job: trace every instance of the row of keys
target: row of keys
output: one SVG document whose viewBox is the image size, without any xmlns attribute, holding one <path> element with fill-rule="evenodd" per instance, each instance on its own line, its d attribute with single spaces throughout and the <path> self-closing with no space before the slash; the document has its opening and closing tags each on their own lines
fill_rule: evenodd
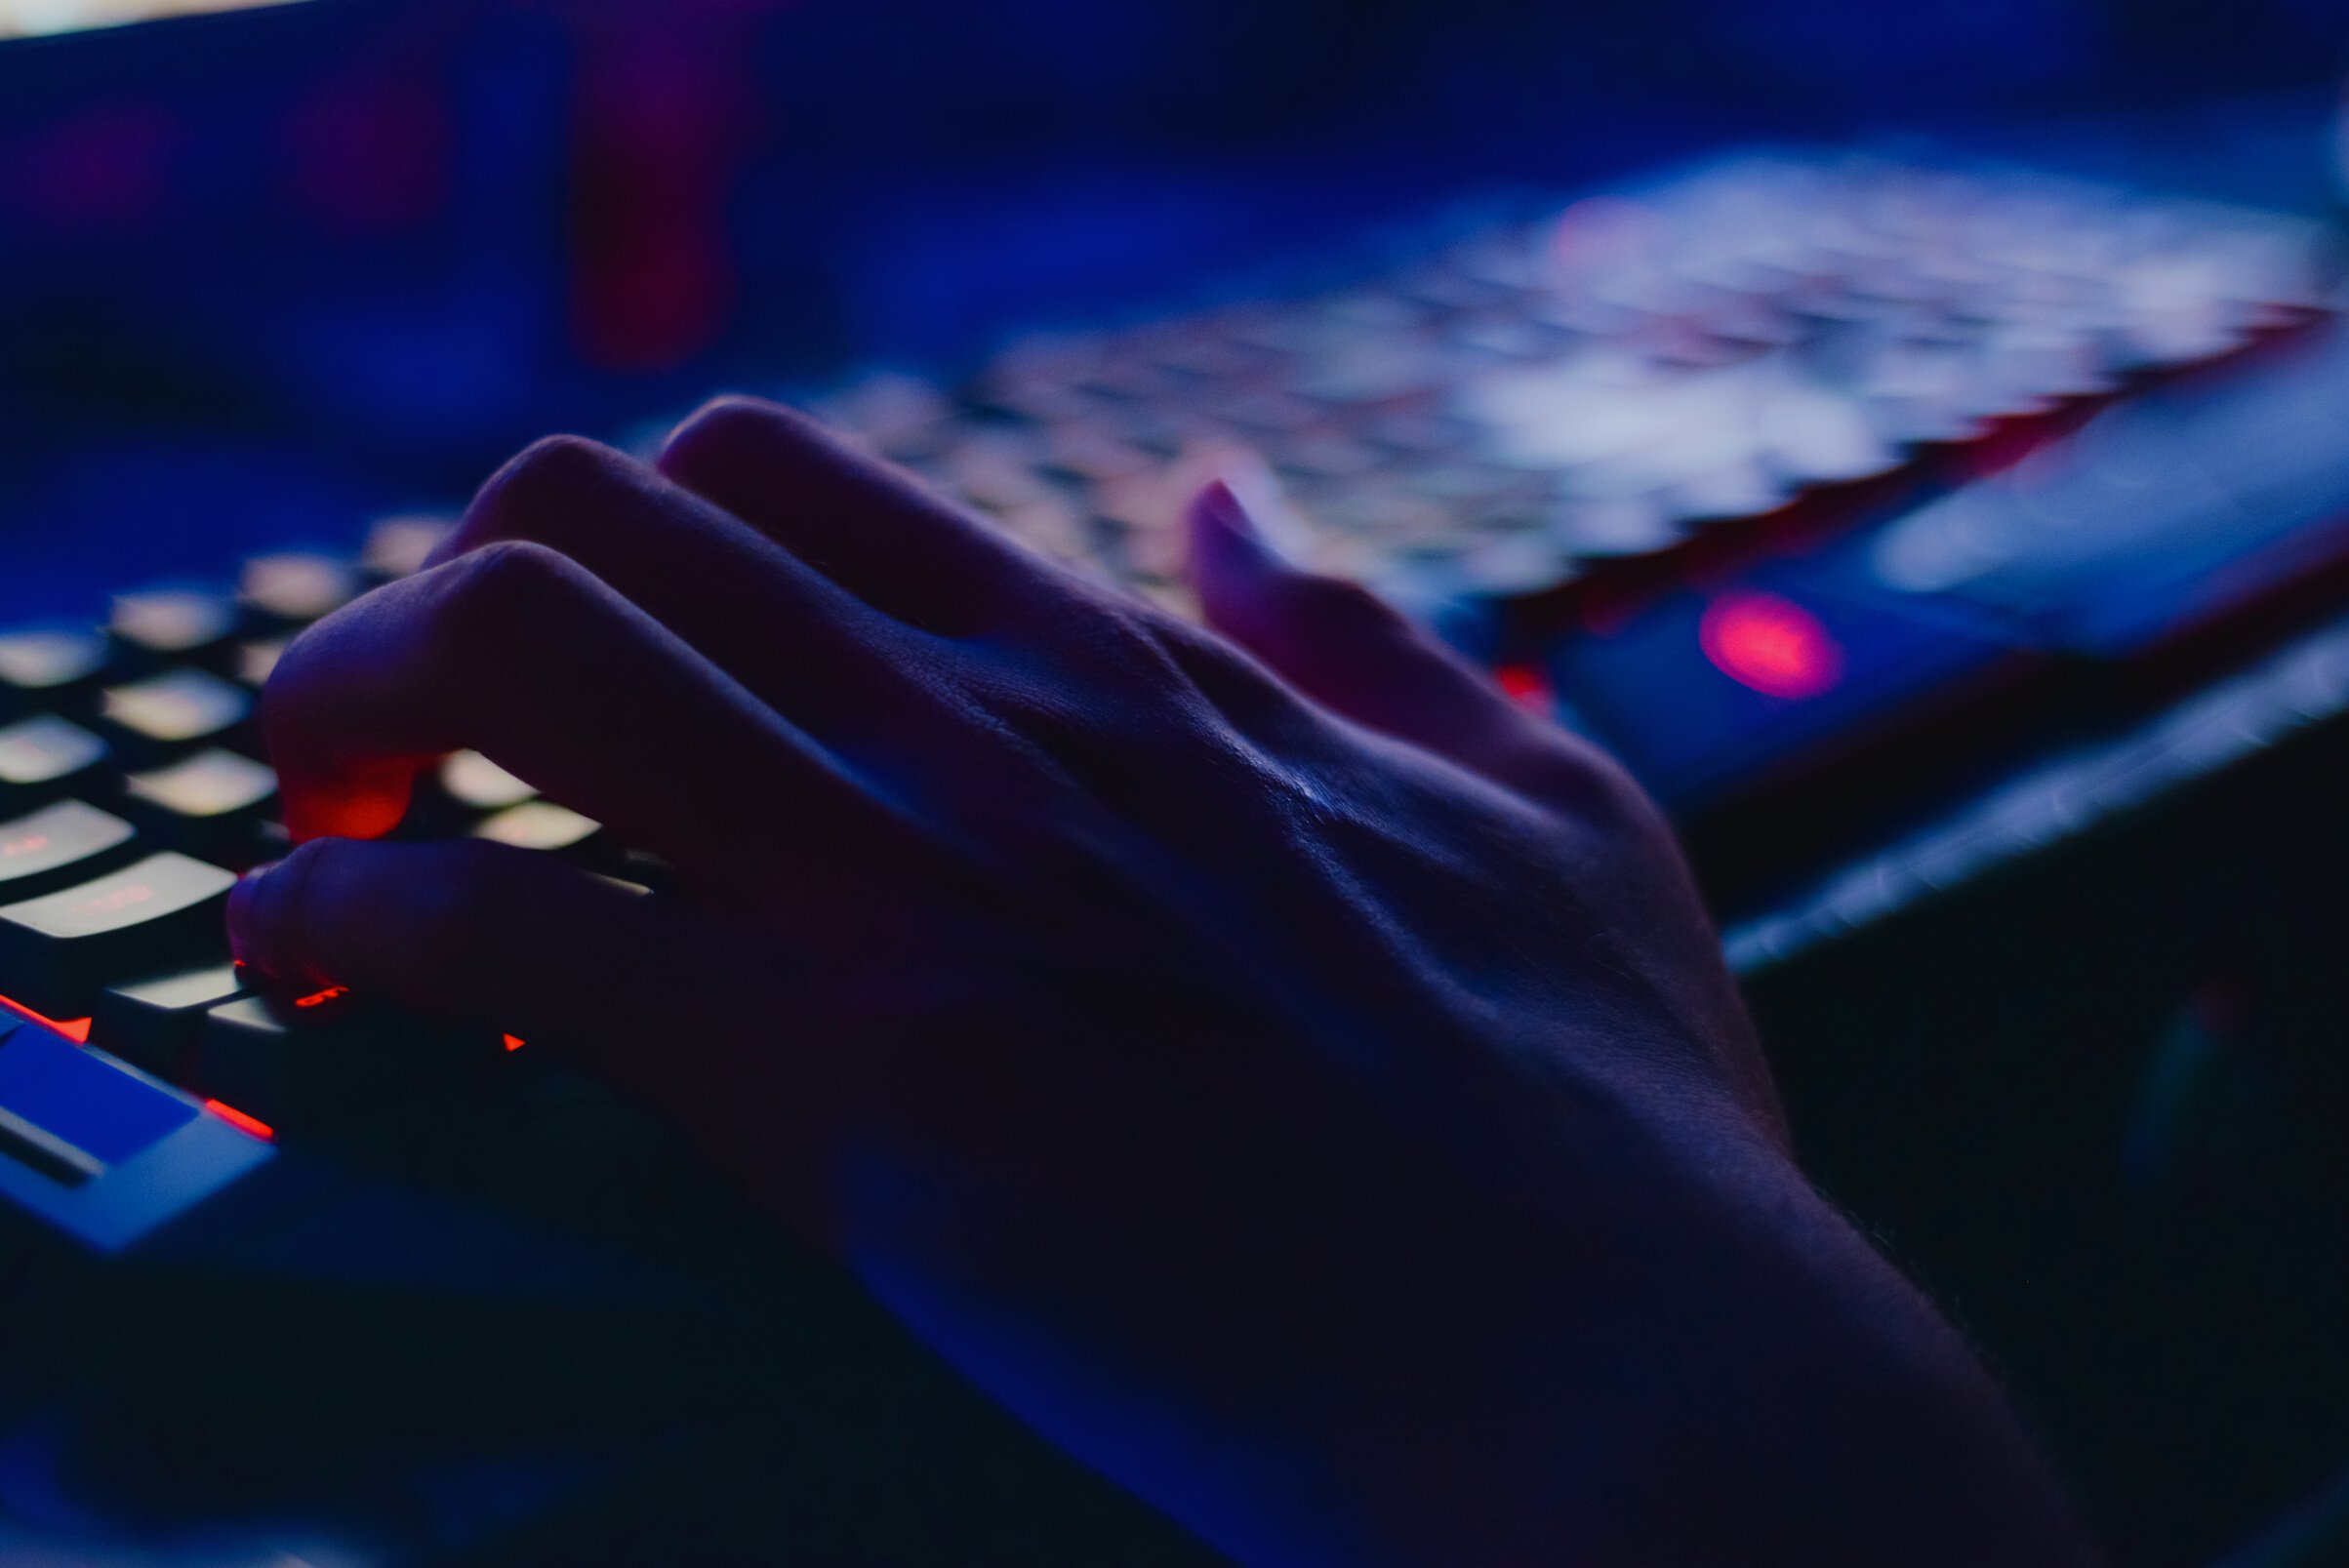
<svg viewBox="0 0 2349 1568">
<path fill-rule="evenodd" d="M 116 767 L 114 749 L 103 738 L 65 719 L 45 713 L 0 729 L 0 809 L 19 813 L 62 801 L 97 802 L 134 821 L 160 844 L 248 866 L 282 846 L 268 823 L 278 790 L 274 771 L 246 752 L 216 745 L 175 752 L 153 766 L 121 773 Z M 27 832 L 26 818 L 0 824 L 0 835 Z M 0 868 L 0 892 L 10 884 Z"/>
<path fill-rule="evenodd" d="M 94 999 L 87 978 L 145 974 L 179 956 L 182 928 L 202 931 L 206 916 L 181 921 L 182 909 L 212 907 L 234 874 L 209 862 L 252 864 L 260 846 L 282 841 L 267 814 L 275 799 L 275 777 L 265 765 L 232 752 L 212 749 L 161 770 L 126 778 L 120 816 L 74 797 L 54 801 L 0 826 L 0 977 L 19 999 L 51 1016 L 84 1016 Z M 611 845 L 600 824 L 540 797 L 528 784 L 471 752 L 444 763 L 438 793 L 425 792 L 417 814 L 484 839 L 552 853 L 650 882 L 659 868 Z M 116 874 L 121 863 L 159 844 L 172 846 Z"/>
<path fill-rule="evenodd" d="M 1279 474 L 1308 528 L 1289 543 L 1310 564 L 1349 576 L 1504 596 L 1535 591 L 1606 562 L 1670 548 L 1698 532 L 1784 508 L 1807 489 L 1891 472 L 1923 445 L 1975 439 L 2003 420 L 2115 390 L 2126 376 L 2205 361 L 2312 313 L 2322 297 L 2319 234 L 2297 221 L 2010 171 L 1920 168 L 1837 158 L 1743 157 L 1484 234 L 1397 272 L 1315 298 L 1238 305 L 1115 332 L 1032 337 L 1008 346 L 960 386 L 893 374 L 868 378 L 818 401 L 824 416 L 984 511 L 1041 550 L 1174 603 L 1179 516 L 1202 470 L 1244 449 Z"/>
<path fill-rule="evenodd" d="M 369 1006 L 341 986 L 302 994 L 254 986 L 238 967 L 221 963 L 107 989 L 98 1000 L 88 1042 L 166 1081 L 229 1106 L 295 1140 L 376 1118 L 386 1099 L 414 1101 L 422 1078 L 511 1048 L 494 1035 L 438 1027 Z"/>
<path fill-rule="evenodd" d="M 248 561 L 235 595 L 177 589 L 123 595 L 107 627 L 0 631 L 0 995 L 107 1053 L 214 1104 L 251 1129 L 332 1143 L 343 1154 L 414 1160 L 413 1127 L 482 1110 L 466 1085 L 504 1051 L 495 1035 L 436 1027 L 366 1003 L 337 986 L 303 996 L 261 986 L 227 958 L 223 921 L 235 871 L 284 851 L 274 773 L 260 756 L 254 723 L 257 694 L 292 634 L 372 583 L 416 571 L 448 532 L 445 521 L 417 517 L 380 523 L 357 563 L 307 552 Z M 599 824 L 553 802 L 484 755 L 456 753 L 418 785 L 407 833 L 464 834 L 561 855 L 578 864 L 650 886 L 666 869 L 618 846 Z"/>
<path fill-rule="evenodd" d="M 206 672 L 253 687 L 263 684 L 286 637 L 347 603 L 366 587 L 418 571 L 452 527 L 444 517 L 397 516 L 378 522 L 356 560 L 315 550 L 274 552 L 247 560 L 234 589 L 167 585 L 118 594 L 104 626 L 46 625 L 0 629 L 0 716 L 36 711 L 96 715 L 128 683 L 164 672 L 179 680 Z"/>
</svg>

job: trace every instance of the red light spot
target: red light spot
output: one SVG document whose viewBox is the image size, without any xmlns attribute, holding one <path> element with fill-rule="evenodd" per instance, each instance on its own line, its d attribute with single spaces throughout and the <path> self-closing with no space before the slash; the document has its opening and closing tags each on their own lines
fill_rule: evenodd
<svg viewBox="0 0 2349 1568">
<path fill-rule="evenodd" d="M 1493 673 L 1495 681 L 1510 700 L 1521 706 L 1546 714 L 1554 704 L 1554 699 L 1548 682 L 1540 670 L 1530 665 L 1511 664 L 1498 667 Z"/>
<path fill-rule="evenodd" d="M 265 1141 L 274 1141 L 274 1131 L 270 1126 L 248 1114 L 216 1100 L 206 1100 L 204 1108 L 247 1134 Z"/>
<path fill-rule="evenodd" d="M 294 1004 L 298 1008 L 307 1009 L 317 1007 L 348 994 L 348 986 L 333 985 L 314 993 L 296 998 Z"/>
<path fill-rule="evenodd" d="M 48 834 L 31 834 L 0 844 L 0 856 L 11 858 L 20 855 L 37 853 L 47 848 L 52 840 Z"/>
<path fill-rule="evenodd" d="M 502 1036 L 505 1048 L 509 1053 L 522 1049 L 525 1043 L 521 1038 L 509 1033 L 506 1033 Z"/>
<path fill-rule="evenodd" d="M 82 906 L 95 912 L 111 913 L 135 906 L 156 897 L 153 888 L 143 883 L 133 883 L 85 900 Z"/>
<path fill-rule="evenodd" d="M 1836 687 L 1843 675 L 1843 650 L 1814 614 L 1789 599 L 1761 591 L 1736 591 L 1718 598 L 1705 611 L 1699 626 L 1699 643 L 1707 659 L 1725 675 L 1754 690 L 1784 699 L 1810 699 Z"/>
<path fill-rule="evenodd" d="M 89 1018 L 67 1021 L 53 1020 L 21 1004 L 0 995 L 0 1006 L 35 1023 L 42 1025 L 79 1043 L 87 1043 L 92 1023 Z"/>
</svg>

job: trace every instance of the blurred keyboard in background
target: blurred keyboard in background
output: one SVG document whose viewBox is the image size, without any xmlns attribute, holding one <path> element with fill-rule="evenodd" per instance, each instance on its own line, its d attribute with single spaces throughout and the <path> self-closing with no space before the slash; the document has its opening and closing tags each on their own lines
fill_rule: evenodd
<svg viewBox="0 0 2349 1568">
<path fill-rule="evenodd" d="M 959 386 L 879 377 L 822 400 L 822 412 L 990 511 L 1046 551 L 1088 560 L 1150 593 L 1173 590 L 1168 535 L 1195 460 L 1234 446 L 1263 453 L 1313 526 L 1304 553 L 1316 567 L 1436 593 L 1528 594 L 1776 512 L 1810 489 L 1885 475 L 1928 445 L 1976 441 L 2005 422 L 2123 389 L 2134 378 L 2211 360 L 2310 317 L 2324 298 L 2325 231 L 2304 221 L 2016 172 L 1902 167 L 1858 159 L 1739 158 L 1457 243 L 1415 263 L 1316 298 L 1242 305 L 1104 334 L 1015 342 Z"/>
<path fill-rule="evenodd" d="M 2329 317 L 2334 239 L 2319 222 L 2009 169 L 1905 165 L 1846 156 L 1737 155 L 1482 232 L 1345 287 L 1092 334 L 1020 340 L 957 384 L 881 374 L 817 398 L 820 411 L 1044 550 L 1181 608 L 1179 519 L 1189 494 L 1235 451 L 1261 456 L 1295 503 L 1290 544 L 1309 565 L 1371 582 L 1443 623 L 1528 693 L 1552 692 L 1680 815 L 1719 894 L 1738 898 L 1817 861 L 1843 828 L 1879 825 L 1918 783 L 1958 779 L 2060 691 L 2069 654 L 2130 653 L 2227 608 L 2264 605 L 2234 569 L 2263 549 L 2292 555 L 2286 578 L 2318 566 L 2302 537 L 2349 511 L 2349 367 L 2338 350 L 2227 382 L 2215 395 L 2163 392 L 2148 414 L 2125 411 L 2198 370 L 2316 330 Z M 2013 462 L 2118 402 L 2066 458 L 2045 457 L 1979 494 L 1924 510 L 1865 550 L 1838 543 Z"/>
</svg>

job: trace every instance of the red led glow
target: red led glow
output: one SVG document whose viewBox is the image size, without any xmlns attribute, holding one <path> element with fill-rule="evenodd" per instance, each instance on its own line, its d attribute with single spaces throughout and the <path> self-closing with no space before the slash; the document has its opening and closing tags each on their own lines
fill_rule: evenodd
<svg viewBox="0 0 2349 1568">
<path fill-rule="evenodd" d="M 317 1007 L 348 994 L 348 986 L 333 985 L 313 993 L 296 998 L 294 1004 L 298 1008 L 305 1009 Z"/>
<path fill-rule="evenodd" d="M 53 1020 L 14 1000 L 0 995 L 0 1006 L 33 1022 L 40 1024 L 79 1043 L 87 1043 L 92 1023 L 89 1018 L 67 1021 Z"/>
<path fill-rule="evenodd" d="M 1700 646 L 1707 660 L 1731 679 L 1762 694 L 1785 699 L 1805 699 L 1822 695 L 1840 683 L 1843 668 L 1843 651 L 1813 613 L 1791 600 L 1767 592 L 1741 590 L 1718 597 L 1705 611 L 1699 625 Z"/>
<path fill-rule="evenodd" d="M 1498 667 L 1493 673 L 1495 681 L 1506 696 L 1519 705 L 1546 713 L 1552 705 L 1552 693 L 1548 682 L 1540 670 L 1525 664 L 1511 664 Z"/>
<path fill-rule="evenodd" d="M 270 1126 L 244 1112 L 216 1100 L 206 1100 L 204 1108 L 241 1131 L 264 1141 L 274 1141 L 274 1131 Z"/>
<path fill-rule="evenodd" d="M 502 1036 L 505 1048 L 509 1053 L 522 1049 L 525 1043 L 522 1039 L 510 1033 L 506 1033 Z"/>
</svg>

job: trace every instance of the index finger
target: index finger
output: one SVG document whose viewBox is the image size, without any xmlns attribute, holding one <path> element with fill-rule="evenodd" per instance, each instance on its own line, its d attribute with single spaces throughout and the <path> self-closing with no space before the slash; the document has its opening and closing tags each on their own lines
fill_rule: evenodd
<svg viewBox="0 0 2349 1568">
<path fill-rule="evenodd" d="M 539 545 L 500 543 L 380 590 L 317 625 L 287 650 L 264 694 L 263 722 L 295 838 L 381 836 L 401 821 L 416 772 L 449 749 L 473 747 L 557 800 L 705 880 L 717 880 L 789 824 L 803 837 L 817 821 L 828 842 L 853 842 L 852 823 L 877 821 L 870 797 L 819 747 L 645 614 L 563 555 Z"/>
</svg>

